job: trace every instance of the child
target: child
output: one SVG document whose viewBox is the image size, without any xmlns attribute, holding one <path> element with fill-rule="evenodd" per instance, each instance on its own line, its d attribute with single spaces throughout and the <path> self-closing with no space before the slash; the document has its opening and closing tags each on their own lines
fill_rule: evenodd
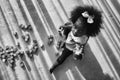
<svg viewBox="0 0 120 80">
<path fill-rule="evenodd" d="M 90 36 L 91 37 L 95 37 L 100 32 L 100 28 L 103 28 L 101 27 L 102 21 L 102 15 L 100 11 L 96 9 L 92 6 L 79 6 L 75 8 L 71 13 L 71 15 L 70 22 L 66 23 L 62 26 L 60 28 L 59 33 L 62 38 L 63 38 L 62 45 L 60 43 L 59 47 L 63 48 L 62 54 L 61 54 L 53 65 L 50 70 L 50 73 L 52 73 L 56 67 L 63 63 L 66 58 L 70 55 L 73 54 L 73 58 L 76 60 L 80 59 L 81 60 L 84 54 L 84 47 L 87 42 Z"/>
</svg>

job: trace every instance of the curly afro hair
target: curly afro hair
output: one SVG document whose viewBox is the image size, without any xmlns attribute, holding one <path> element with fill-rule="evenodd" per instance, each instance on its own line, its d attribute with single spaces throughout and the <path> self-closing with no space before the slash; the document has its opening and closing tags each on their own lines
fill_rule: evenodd
<svg viewBox="0 0 120 80">
<path fill-rule="evenodd" d="M 102 25 L 102 12 L 92 6 L 78 6 L 74 9 L 73 10 L 72 12 L 71 10 L 71 14 L 70 21 L 74 24 L 77 20 L 77 19 L 81 17 L 82 18 L 83 18 L 82 21 L 83 19 L 82 23 L 83 21 L 83 27 L 85 27 L 87 32 L 86 33 L 87 36 L 96 37 L 94 36 L 98 35 L 99 31 L 100 33 L 100 28 L 102 28 L 101 23 Z M 83 11 L 84 12 L 87 11 L 90 16 L 94 16 L 93 21 L 95 21 L 91 24 L 87 22 L 87 18 L 83 17 L 82 15 Z"/>
</svg>

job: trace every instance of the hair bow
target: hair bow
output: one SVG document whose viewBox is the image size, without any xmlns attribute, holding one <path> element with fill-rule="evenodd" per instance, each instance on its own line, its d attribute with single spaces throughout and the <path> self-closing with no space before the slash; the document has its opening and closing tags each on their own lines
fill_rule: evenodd
<svg viewBox="0 0 120 80">
<path fill-rule="evenodd" d="M 86 11 L 82 13 L 82 16 L 86 18 L 87 18 L 87 22 L 91 24 L 94 23 L 94 19 L 93 21 L 94 16 L 90 16 L 87 11 Z"/>
</svg>

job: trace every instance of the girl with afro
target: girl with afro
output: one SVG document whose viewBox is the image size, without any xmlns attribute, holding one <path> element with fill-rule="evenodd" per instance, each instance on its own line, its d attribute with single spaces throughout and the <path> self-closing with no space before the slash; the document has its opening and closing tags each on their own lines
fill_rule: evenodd
<svg viewBox="0 0 120 80">
<path fill-rule="evenodd" d="M 98 35 L 100 31 L 102 22 L 102 16 L 101 12 L 92 6 L 77 6 L 71 13 L 70 22 L 66 23 L 62 26 L 60 26 L 59 31 L 60 36 L 63 38 L 63 41 L 58 43 L 61 43 L 57 46 L 63 49 L 62 53 L 58 58 L 51 68 L 50 69 L 50 73 L 52 73 L 56 67 L 57 67 L 64 62 L 66 58 L 72 54 L 73 54 L 73 58 L 76 60 L 81 60 L 84 54 L 84 47 L 86 44 L 89 38 L 90 37 L 94 37 Z"/>
</svg>

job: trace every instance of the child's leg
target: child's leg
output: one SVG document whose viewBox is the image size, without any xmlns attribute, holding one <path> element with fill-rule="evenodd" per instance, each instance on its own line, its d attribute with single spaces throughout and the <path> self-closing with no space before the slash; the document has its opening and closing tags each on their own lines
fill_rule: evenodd
<svg viewBox="0 0 120 80">
<path fill-rule="evenodd" d="M 64 49 L 62 53 L 58 58 L 51 68 L 50 71 L 52 73 L 56 67 L 57 67 L 63 63 L 67 57 L 73 53 L 73 52 L 69 50 L 65 47 L 64 48 Z"/>
<path fill-rule="evenodd" d="M 74 52 L 72 51 L 71 51 L 65 47 L 64 46 L 64 50 L 63 50 L 61 55 L 58 57 L 57 62 L 60 64 L 62 64 L 68 56 L 69 56 Z"/>
</svg>

